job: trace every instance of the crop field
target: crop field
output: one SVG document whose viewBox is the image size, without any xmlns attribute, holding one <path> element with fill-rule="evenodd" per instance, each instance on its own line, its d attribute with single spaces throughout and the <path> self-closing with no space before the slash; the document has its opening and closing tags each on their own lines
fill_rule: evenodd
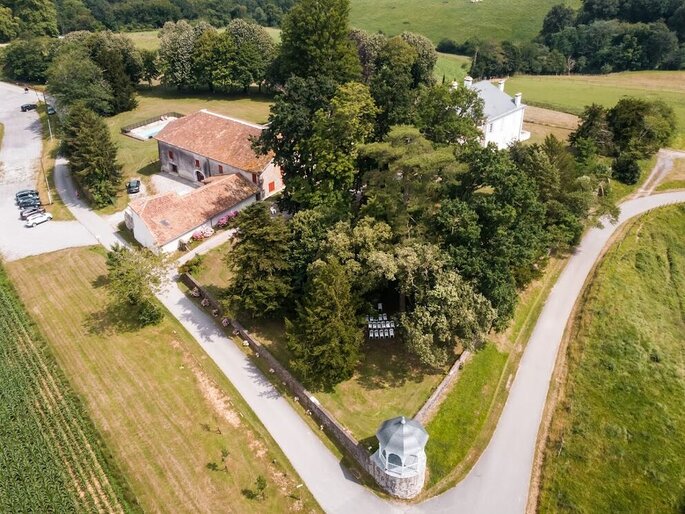
<svg viewBox="0 0 685 514">
<path fill-rule="evenodd" d="M 524 103 L 575 114 L 580 114 L 585 106 L 594 102 L 610 107 L 616 104 L 621 97 L 632 96 L 654 100 L 663 100 L 674 109 L 678 123 L 678 131 L 672 147 L 685 149 L 685 71 L 642 71 L 640 72 L 628 72 L 605 75 L 539 76 L 514 76 L 507 81 L 507 89 L 511 91 L 522 91 Z"/>
<path fill-rule="evenodd" d="M 111 310 L 106 288 L 106 269 L 103 249 L 99 248 L 71 249 L 7 263 L 7 271 L 29 311 L 40 327 L 59 364 L 71 381 L 144 511 L 183 513 L 212 512 L 318 512 L 318 507 L 305 487 L 297 487 L 301 481 L 270 436 L 224 375 L 178 321 L 167 314 L 160 325 L 141 329 L 128 323 L 126 314 Z M 260 475 L 267 482 L 265 499 L 250 499 L 243 491 L 252 488 Z M 49 486 L 46 491 L 65 490 L 62 479 Z M 51 510 L 37 507 L 33 512 L 72 512 L 69 508 Z M 42 442 L 27 440 L 27 447 L 41 450 Z M 5 489 L 0 471 L 0 497 Z M 19 512 L 5 509 L 0 505 L 0 512 Z M 35 473 L 41 472 L 41 465 L 35 465 Z M 0 424 L 0 435 L 6 427 Z"/>
<path fill-rule="evenodd" d="M 685 476 L 685 373 L 685 206 L 673 206 L 654 211 L 633 222 L 622 239 L 615 244 L 598 268 L 580 305 L 578 317 L 570 335 L 565 364 L 562 368 L 560 399 L 554 411 L 544 457 L 538 513 L 610 512 L 681 513 L 685 510 L 684 482 Z"/>
<path fill-rule="evenodd" d="M 0 442 L 0 512 L 104 512 L 119 513 L 140 511 L 135 499 L 113 462 L 99 435 L 29 317 L 9 282 L 4 270 L 0 266 Z"/>
<path fill-rule="evenodd" d="M 529 41 L 539 33 L 545 15 L 553 5 L 563 3 L 576 7 L 581 3 L 577 0 L 483 0 L 479 3 L 468 0 L 351 0 L 351 25 L 372 32 L 380 31 L 393 35 L 406 31 L 418 32 L 427 36 L 436 43 L 443 38 L 450 38 L 462 42 L 471 37 L 500 40 Z"/>
</svg>

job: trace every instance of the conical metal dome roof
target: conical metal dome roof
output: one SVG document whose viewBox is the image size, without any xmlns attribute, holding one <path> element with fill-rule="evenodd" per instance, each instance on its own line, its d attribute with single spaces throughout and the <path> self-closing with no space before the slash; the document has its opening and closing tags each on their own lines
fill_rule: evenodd
<svg viewBox="0 0 685 514">
<path fill-rule="evenodd" d="M 378 440 L 381 447 L 385 450 L 387 454 L 396 454 L 404 460 L 404 456 L 417 455 L 423 451 L 428 438 L 428 434 L 420 423 L 412 419 L 406 419 L 403 415 L 386 421 L 381 424 L 376 434 Z"/>
</svg>

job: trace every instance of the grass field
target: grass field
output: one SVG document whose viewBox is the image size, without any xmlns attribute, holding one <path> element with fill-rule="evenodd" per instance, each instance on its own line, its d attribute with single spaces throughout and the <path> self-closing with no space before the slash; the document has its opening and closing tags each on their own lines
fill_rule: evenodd
<svg viewBox="0 0 685 514">
<path fill-rule="evenodd" d="M 318 507 L 306 489 L 297 487 L 300 481 L 278 448 L 227 379 L 178 323 L 169 316 L 157 327 L 134 329 L 124 319 L 111 315 L 105 290 L 105 258 L 100 248 L 82 248 L 53 253 L 9 263 L 8 272 L 45 335 L 60 364 L 78 392 L 129 482 L 143 509 L 152 512 L 258 512 L 317 511 Z M 261 502 L 247 499 L 240 491 L 253 487 L 259 474 L 267 479 L 266 499 Z"/>
<path fill-rule="evenodd" d="M 580 115 L 584 106 L 594 102 L 610 107 L 616 104 L 622 96 L 634 96 L 653 100 L 660 99 L 673 107 L 678 121 L 678 132 L 672 144 L 674 148 L 685 148 L 685 71 L 678 72 L 660 71 L 647 71 L 645 72 L 628 72 L 605 75 L 543 76 L 514 76 L 507 81 L 507 90 L 521 91 L 525 103 Z"/>
<path fill-rule="evenodd" d="M 150 184 L 149 176 L 159 171 L 157 144 L 155 140 L 141 141 L 121 134 L 121 127 L 169 112 L 178 112 L 182 114 L 188 114 L 204 108 L 223 114 L 228 115 L 256 123 L 263 123 L 267 121 L 271 103 L 269 99 L 257 95 L 220 97 L 215 95 L 193 94 L 180 94 L 174 91 L 158 87 L 141 88 L 137 97 L 139 105 L 135 110 L 123 113 L 105 120 L 111 131 L 113 140 L 119 148 L 118 160 L 122 165 L 125 179 L 135 176 L 141 177 L 149 188 Z M 102 210 L 101 213 L 107 214 L 123 209 L 128 201 L 123 189 L 123 182 L 121 194 L 115 204 Z"/>
<path fill-rule="evenodd" d="M 0 437 L 2 444 L 0 461 L 0 512 L 70 512 L 85 511 L 116 513 L 141 511 L 134 496 L 113 460 L 79 399 L 74 393 L 43 339 L 30 319 L 9 281 L 4 269 L 0 265 Z"/>
<path fill-rule="evenodd" d="M 443 377 L 443 371 L 424 369 L 399 343 L 381 342 L 369 342 L 362 352 L 364 356 L 353 378 L 337 385 L 332 392 L 317 392 L 316 397 L 330 412 L 360 440 L 372 437 L 382 421 L 401 414 L 412 416 L 417 412 Z M 222 246 L 205 255 L 205 268 L 194 276 L 213 294 L 218 295 L 230 283 L 231 275 L 222 259 L 228 249 Z M 287 367 L 290 356 L 284 341 L 284 324 L 277 322 L 251 323 L 247 320 L 241 320 L 256 338 L 267 346 L 277 359 Z"/>
<path fill-rule="evenodd" d="M 445 83 L 449 84 L 456 80 L 461 82 L 468 73 L 471 64 L 471 60 L 468 56 L 463 56 L 440 53 L 438 53 L 438 59 L 434 71 L 434 77 L 440 83 L 444 77 Z"/>
<path fill-rule="evenodd" d="M 606 512 L 682 513 L 685 508 L 685 409 L 685 238 L 685 206 L 662 208 L 634 221 L 625 237 L 612 248 L 597 270 L 581 304 L 567 351 L 566 373 L 563 379 L 560 400 L 555 409 L 545 452 L 539 508 L 540 513 Z"/>
<path fill-rule="evenodd" d="M 382 31 L 390 35 L 395 35 L 405 31 L 417 32 L 425 35 L 436 43 L 443 38 L 451 38 L 461 43 L 470 37 L 478 37 L 482 39 L 491 39 L 519 41 L 529 41 L 539 33 L 545 15 L 553 5 L 563 3 L 577 7 L 581 2 L 576 0 L 487 0 L 477 3 L 465 0 L 351 0 L 351 25 L 372 32 Z"/>
</svg>

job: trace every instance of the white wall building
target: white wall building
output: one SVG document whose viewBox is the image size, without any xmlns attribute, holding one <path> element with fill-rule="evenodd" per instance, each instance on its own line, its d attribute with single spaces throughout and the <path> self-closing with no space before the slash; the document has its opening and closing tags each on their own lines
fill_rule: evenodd
<svg viewBox="0 0 685 514">
<path fill-rule="evenodd" d="M 530 133 L 523 130 L 524 113 L 526 106 L 522 102 L 522 93 L 517 93 L 513 98 L 504 91 L 505 80 L 499 80 L 497 85 L 485 80 L 474 83 L 472 78 L 467 76 L 463 82 L 466 87 L 475 91 L 483 101 L 484 116 L 486 120 L 481 129 L 483 136 L 483 146 L 493 142 L 499 149 L 505 149 L 511 144 L 518 141 L 524 141 L 530 138 Z"/>
<path fill-rule="evenodd" d="M 154 251 L 172 252 L 178 249 L 180 241 L 188 242 L 194 233 L 207 227 L 214 227 L 219 219 L 232 211 L 238 211 L 256 201 L 258 188 L 239 174 L 232 174 L 225 177 L 209 179 L 207 184 L 185 195 L 180 195 L 175 192 L 170 192 L 134 200 L 129 204 L 124 213 L 126 226 L 132 231 L 135 238 L 141 245 Z"/>
</svg>

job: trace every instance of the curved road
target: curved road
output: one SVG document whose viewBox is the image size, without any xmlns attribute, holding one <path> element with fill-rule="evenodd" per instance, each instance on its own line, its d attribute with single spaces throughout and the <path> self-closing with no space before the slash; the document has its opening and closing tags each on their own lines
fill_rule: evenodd
<svg viewBox="0 0 685 514">
<path fill-rule="evenodd" d="M 619 226 L 632 217 L 669 204 L 685 202 L 685 190 L 635 199 L 622 203 L 619 223 L 589 230 L 579 245 L 550 293 L 526 348 L 503 411 L 490 443 L 474 467 L 463 481 L 443 494 L 417 505 L 408 505 L 385 501 L 351 479 L 337 460 L 287 402 L 270 384 L 243 353 L 226 339 L 217 328 L 215 322 L 173 285 L 159 297 L 198 341 L 232 382 L 272 435 L 325 511 L 331 513 L 425 512 L 430 513 L 519 514 L 525 511 L 538 431 L 557 354 L 565 328 L 584 283 L 608 242 Z"/>
<path fill-rule="evenodd" d="M 160 299 L 195 338 L 222 370 L 258 416 L 324 510 L 330 513 L 365 513 L 408 512 L 486 514 L 517 514 L 525 512 L 537 436 L 556 359 L 565 328 L 585 281 L 611 237 L 622 223 L 635 216 L 665 205 L 685 202 L 685 190 L 632 199 L 623 203 L 618 224 L 591 229 L 583 239 L 550 293 L 527 345 L 503 411 L 490 443 L 474 467 L 462 482 L 443 494 L 417 505 L 409 505 L 383 500 L 356 482 L 292 407 L 276 390 L 240 349 L 223 335 L 212 317 L 188 299 L 174 283 L 159 295 Z M 56 170 L 57 189 L 80 223 L 106 247 L 119 240 L 110 223 L 90 211 L 76 199 L 66 163 L 59 161 Z"/>
</svg>

